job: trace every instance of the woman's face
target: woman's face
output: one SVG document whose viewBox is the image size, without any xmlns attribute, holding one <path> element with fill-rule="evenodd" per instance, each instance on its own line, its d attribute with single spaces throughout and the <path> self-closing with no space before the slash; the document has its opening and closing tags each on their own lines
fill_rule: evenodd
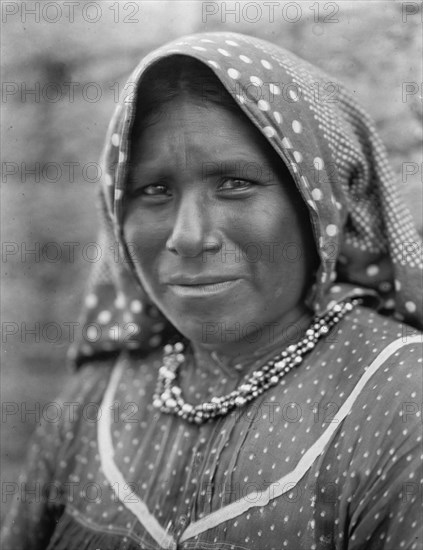
<svg viewBox="0 0 423 550">
<path fill-rule="evenodd" d="M 241 111 L 237 113 L 213 103 L 187 98 L 174 98 L 149 120 L 133 145 L 124 226 L 124 235 L 142 285 L 162 312 L 182 334 L 194 342 L 220 347 L 245 339 L 264 338 L 268 343 L 272 335 L 282 331 L 287 321 L 294 322 L 304 311 L 304 296 L 311 283 L 316 260 L 315 247 L 306 208 L 285 166 L 264 138 Z"/>
</svg>

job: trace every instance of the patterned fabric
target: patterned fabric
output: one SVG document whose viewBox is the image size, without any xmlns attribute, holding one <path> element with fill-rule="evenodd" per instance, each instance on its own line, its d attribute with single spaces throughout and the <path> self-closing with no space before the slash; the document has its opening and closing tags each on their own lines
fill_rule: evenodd
<svg viewBox="0 0 423 550">
<path fill-rule="evenodd" d="M 244 409 L 200 426 L 157 412 L 151 404 L 161 358 L 159 350 L 141 361 L 137 354 L 123 354 L 117 362 L 92 363 L 80 369 L 62 395 L 61 420 L 44 421 L 30 450 L 27 473 L 16 487 L 8 485 L 5 494 L 8 504 L 13 496 L 16 502 L 5 524 L 2 550 L 219 550 L 419 550 L 422 543 L 420 468 L 421 464 L 422 336 L 412 336 L 408 327 L 360 306 L 345 317 L 335 331 L 322 340 L 299 368 L 292 370 L 282 381 Z M 181 386 L 190 402 L 232 391 L 244 373 L 210 368 L 206 373 L 190 360 L 182 371 Z"/>
<path fill-rule="evenodd" d="M 109 128 L 102 162 L 104 175 L 101 188 L 101 209 L 103 225 L 99 241 L 102 248 L 102 260 L 95 266 L 82 317 L 83 337 L 70 351 L 71 359 L 79 364 L 96 353 L 135 348 L 148 352 L 164 342 L 170 329 L 168 322 L 150 302 L 131 267 L 122 238 L 122 204 L 127 184 L 126 177 L 136 94 L 142 87 L 143 74 L 149 66 L 168 56 L 182 54 L 195 58 L 208 66 L 244 112 L 269 141 L 287 166 L 309 210 L 317 249 L 321 262 L 314 287 L 309 291 L 308 304 L 316 313 L 323 313 L 327 307 L 351 294 L 363 294 L 372 288 L 380 297 L 382 311 L 419 328 L 423 327 L 423 317 L 421 240 L 416 232 L 410 215 L 398 196 L 384 148 L 369 118 L 340 84 L 289 52 L 262 40 L 233 33 L 207 33 L 188 36 L 166 45 L 147 56 L 133 72 L 126 87 L 131 93 L 118 105 Z"/>
</svg>

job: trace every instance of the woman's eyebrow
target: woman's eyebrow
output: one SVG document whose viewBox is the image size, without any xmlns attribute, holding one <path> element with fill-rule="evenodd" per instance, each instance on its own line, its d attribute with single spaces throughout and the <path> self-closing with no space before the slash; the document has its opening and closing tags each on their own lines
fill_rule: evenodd
<svg viewBox="0 0 423 550">
<path fill-rule="evenodd" d="M 132 162 L 129 168 L 129 172 L 136 176 L 142 175 L 144 176 L 148 176 L 152 175 L 156 176 L 158 174 L 168 172 L 169 168 L 168 164 L 157 162 L 158 161 L 151 162 L 146 161 L 146 162 Z"/>
<path fill-rule="evenodd" d="M 212 154 L 202 162 L 200 166 L 206 166 L 215 171 L 235 171 L 241 168 L 254 166 L 271 171 L 273 165 L 268 159 L 261 159 L 256 155 L 252 154 L 238 155 L 230 155 L 220 156 L 219 154 L 213 155 Z M 151 162 L 145 161 L 147 162 L 130 163 L 129 171 L 135 175 L 143 174 L 144 175 L 156 175 L 159 173 L 165 173 L 170 172 L 170 168 L 168 164 L 165 165 L 157 161 Z"/>
<path fill-rule="evenodd" d="M 227 160 L 205 161 L 202 166 L 202 172 L 204 176 L 233 175 L 240 177 L 267 177 L 275 173 L 270 163 L 264 160 L 262 161 L 250 157 L 247 159 L 235 159 Z"/>
<path fill-rule="evenodd" d="M 169 175 L 169 171 L 168 167 L 163 166 L 159 165 L 159 166 L 150 165 L 144 163 L 131 166 L 128 171 L 127 180 L 130 185 L 134 185 L 138 182 L 146 182 L 159 179 L 162 179 Z"/>
</svg>

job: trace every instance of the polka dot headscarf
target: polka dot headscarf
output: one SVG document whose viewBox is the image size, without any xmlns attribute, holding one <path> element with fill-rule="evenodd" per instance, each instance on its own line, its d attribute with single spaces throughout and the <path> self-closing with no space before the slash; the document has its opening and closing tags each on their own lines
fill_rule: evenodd
<svg viewBox="0 0 423 550">
<path fill-rule="evenodd" d="M 383 146 L 368 116 L 355 102 L 342 86 L 311 65 L 285 50 L 265 41 L 240 34 L 217 32 L 191 35 L 165 45 L 144 58 L 129 79 L 127 89 L 135 92 L 125 96 L 117 107 L 109 128 L 103 159 L 104 175 L 101 187 L 102 228 L 99 241 L 103 251 L 102 261 L 95 266 L 83 314 L 83 338 L 72 350 L 72 359 L 79 363 L 96 353 L 114 351 L 130 347 L 147 351 L 164 343 L 169 325 L 141 288 L 125 256 L 122 240 L 122 202 L 126 189 L 126 176 L 132 124 L 135 116 L 135 96 L 147 68 L 161 59 L 176 55 L 190 56 L 207 65 L 245 113 L 267 139 L 287 166 L 303 199 L 308 207 L 317 249 L 321 260 L 315 283 L 309 294 L 308 303 L 316 313 L 322 313 L 335 302 L 349 295 L 374 295 L 374 306 L 417 328 L 422 328 L 422 244 L 407 210 L 399 198 Z M 321 92 L 329 82 L 334 94 Z"/>
</svg>

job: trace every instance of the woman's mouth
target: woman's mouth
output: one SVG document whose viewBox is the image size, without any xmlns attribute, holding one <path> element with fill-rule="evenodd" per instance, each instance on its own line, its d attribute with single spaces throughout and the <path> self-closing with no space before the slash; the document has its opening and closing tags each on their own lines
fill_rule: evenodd
<svg viewBox="0 0 423 550">
<path fill-rule="evenodd" d="M 231 280 L 224 281 L 202 284 L 172 284 L 168 285 L 172 292 L 177 295 L 183 297 L 202 297 L 221 293 L 233 288 L 239 281 L 239 279 L 233 279 Z"/>
</svg>

